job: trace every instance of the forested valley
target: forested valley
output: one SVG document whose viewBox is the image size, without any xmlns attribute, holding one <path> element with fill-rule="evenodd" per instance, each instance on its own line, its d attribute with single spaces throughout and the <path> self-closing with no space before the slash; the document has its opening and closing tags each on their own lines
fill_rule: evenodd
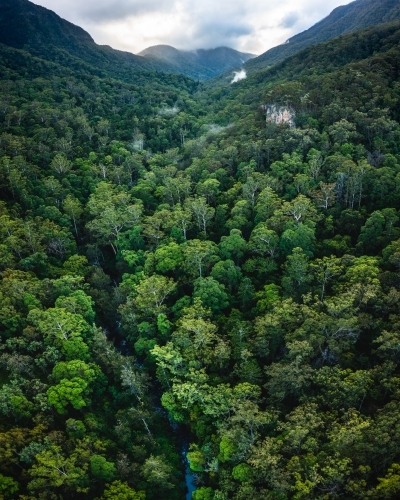
<svg viewBox="0 0 400 500">
<path fill-rule="evenodd" d="M 79 59 L 49 60 L 21 49 L 0 47 L 0 498 L 24 500 L 182 500 L 186 497 L 183 446 L 196 484 L 193 500 L 397 499 L 400 492 L 400 23 L 392 23 L 347 35 L 305 50 L 232 86 L 196 82 L 184 76 L 141 71 L 123 81 L 91 72 Z M 280 110 L 291 118 L 279 124 L 273 117 Z"/>
</svg>

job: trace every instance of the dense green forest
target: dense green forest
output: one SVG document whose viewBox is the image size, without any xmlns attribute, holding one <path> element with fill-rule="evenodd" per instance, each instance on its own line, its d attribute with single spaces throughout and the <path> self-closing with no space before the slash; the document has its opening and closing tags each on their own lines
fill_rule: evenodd
<svg viewBox="0 0 400 500">
<path fill-rule="evenodd" d="M 0 499 L 183 500 L 186 494 L 182 450 L 189 445 L 187 456 L 197 487 L 193 500 L 397 499 L 400 487 L 400 24 L 392 24 L 345 36 L 304 51 L 274 67 L 226 88 L 206 87 L 183 76 L 144 71 L 123 82 L 96 72 L 77 58 L 50 60 L 20 49 L 0 47 Z M 289 111 L 294 123 L 279 124 L 265 118 L 270 107 Z"/>
</svg>

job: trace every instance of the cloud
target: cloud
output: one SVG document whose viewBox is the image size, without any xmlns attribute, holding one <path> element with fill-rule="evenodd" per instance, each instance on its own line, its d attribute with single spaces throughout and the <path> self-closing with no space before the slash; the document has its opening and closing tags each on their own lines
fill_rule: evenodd
<svg viewBox="0 0 400 500">
<path fill-rule="evenodd" d="M 234 72 L 234 76 L 231 82 L 232 84 L 244 79 L 247 78 L 247 74 L 245 70 L 243 69 L 240 71 L 236 71 Z"/>
<path fill-rule="evenodd" d="M 56 6 L 54 0 L 34 0 L 34 3 L 42 5 L 56 12 L 67 19 L 80 20 L 89 24 L 100 23 L 107 23 L 111 21 L 122 20 L 134 16 L 140 16 L 147 13 L 169 10 L 171 3 L 167 0 L 115 0 L 111 1 L 105 0 L 65 0 L 58 2 Z"/>
<path fill-rule="evenodd" d="M 291 28 L 298 22 L 299 18 L 299 14 L 296 12 L 291 12 L 287 14 L 286 14 L 279 25 L 283 28 Z"/>
<path fill-rule="evenodd" d="M 214 48 L 217 46 L 234 46 L 240 37 L 245 37 L 251 34 L 253 30 L 251 25 L 243 22 L 212 22 L 206 21 L 206 22 L 196 24 L 192 32 L 193 39 L 195 39 L 197 43 L 196 47 L 192 48 Z M 189 39 L 186 43 L 190 43 Z"/>
<path fill-rule="evenodd" d="M 135 0 L 34 0 L 34 2 L 55 11 L 62 17 L 86 29 L 99 44 L 107 44 L 115 48 L 136 53 L 152 45 L 163 44 L 172 45 L 180 49 L 191 50 L 199 48 L 212 48 L 224 45 L 246 52 L 261 53 L 283 42 L 292 36 L 310 27 L 327 15 L 337 6 L 347 3 L 351 0 L 279 0 L 249 0 L 238 2 L 225 0 Z"/>
</svg>

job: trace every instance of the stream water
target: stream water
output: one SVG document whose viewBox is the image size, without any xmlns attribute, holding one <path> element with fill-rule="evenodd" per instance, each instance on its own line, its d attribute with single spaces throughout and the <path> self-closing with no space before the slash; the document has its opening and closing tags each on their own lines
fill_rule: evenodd
<svg viewBox="0 0 400 500">
<path fill-rule="evenodd" d="M 192 500 L 192 495 L 195 490 L 196 490 L 195 479 L 194 475 L 190 468 L 189 463 L 187 459 L 187 455 L 188 447 L 186 443 L 182 448 L 182 455 L 185 467 L 185 480 L 187 489 L 186 500 Z"/>
</svg>

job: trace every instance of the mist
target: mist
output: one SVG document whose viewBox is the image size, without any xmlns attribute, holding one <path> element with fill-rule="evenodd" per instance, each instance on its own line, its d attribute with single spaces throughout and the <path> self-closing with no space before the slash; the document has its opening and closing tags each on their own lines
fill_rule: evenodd
<svg viewBox="0 0 400 500">
<path fill-rule="evenodd" d="M 247 78 L 247 74 L 245 70 L 243 68 L 242 70 L 234 72 L 234 76 L 231 82 L 231 84 L 235 83 L 244 79 Z"/>
</svg>

